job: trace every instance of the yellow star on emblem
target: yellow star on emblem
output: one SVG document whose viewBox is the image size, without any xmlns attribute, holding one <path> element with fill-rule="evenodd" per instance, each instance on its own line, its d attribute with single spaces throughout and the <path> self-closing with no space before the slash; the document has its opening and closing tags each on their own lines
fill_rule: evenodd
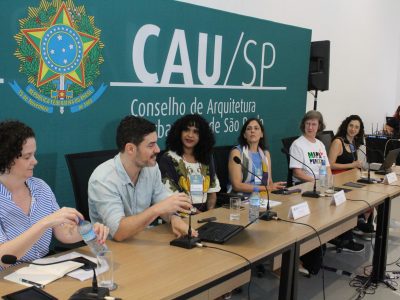
<svg viewBox="0 0 400 300">
<path fill-rule="evenodd" d="M 37 86 L 41 86 L 46 83 L 63 75 L 83 87 L 85 87 L 85 79 L 84 58 L 99 40 L 97 37 L 81 32 L 75 30 L 69 13 L 64 2 L 63 2 L 48 28 L 42 28 L 22 29 L 21 31 L 40 56 L 40 62 L 38 74 Z M 63 48 L 57 49 L 61 52 L 74 51 L 73 59 L 72 63 L 66 59 L 60 61 L 54 53 L 57 52 L 49 48 L 50 42 L 57 40 L 61 43 L 64 35 L 71 43 Z"/>
</svg>

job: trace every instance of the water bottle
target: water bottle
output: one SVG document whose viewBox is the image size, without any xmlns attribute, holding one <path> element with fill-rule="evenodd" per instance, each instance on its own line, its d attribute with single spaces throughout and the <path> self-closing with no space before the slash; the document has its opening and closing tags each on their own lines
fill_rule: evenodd
<svg viewBox="0 0 400 300">
<path fill-rule="evenodd" d="M 259 215 L 260 207 L 260 197 L 259 188 L 257 187 L 255 187 L 252 194 L 250 195 L 249 202 L 249 222 L 252 222 L 258 219 Z"/>
<path fill-rule="evenodd" d="M 91 223 L 85 220 L 80 220 L 78 226 L 78 230 L 86 244 L 88 245 L 93 254 L 97 256 L 101 253 L 109 249 L 107 247 L 105 244 L 101 244 L 97 241 L 97 237 L 94 231 L 93 227 Z"/>
<path fill-rule="evenodd" d="M 327 175 L 326 162 L 324 158 L 321 163 L 321 165 L 319 171 L 319 180 L 320 186 L 319 191 L 324 194 L 326 190 L 328 185 L 327 179 Z"/>
</svg>

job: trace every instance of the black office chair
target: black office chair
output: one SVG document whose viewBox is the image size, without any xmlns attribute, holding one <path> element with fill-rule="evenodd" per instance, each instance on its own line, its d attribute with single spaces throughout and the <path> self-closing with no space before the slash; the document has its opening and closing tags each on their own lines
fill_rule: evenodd
<svg viewBox="0 0 400 300">
<path fill-rule="evenodd" d="M 283 147 L 288 153 L 292 143 L 299 137 L 297 136 L 291 136 L 293 137 L 284 138 L 281 140 L 283 145 Z M 290 157 L 287 153 L 286 155 L 288 167 L 287 184 L 288 188 L 289 187 L 293 186 L 293 173 L 292 169 L 289 168 L 290 161 Z"/>
<path fill-rule="evenodd" d="M 317 137 L 324 145 L 326 149 L 327 152 L 329 152 L 330 147 L 332 140 L 334 136 L 334 132 L 331 130 L 326 130 L 328 131 L 324 131 L 318 134 Z"/>
<path fill-rule="evenodd" d="M 105 151 L 82 152 L 84 153 L 65 154 L 65 156 L 71 179 L 75 200 L 75 205 L 77 210 L 82 213 L 82 214 L 86 220 L 90 220 L 88 205 L 88 181 L 92 173 L 96 167 L 105 161 L 115 156 L 118 152 L 118 150 L 104 150 Z M 83 241 L 72 244 L 66 244 L 56 241 L 53 246 L 56 253 L 73 249 L 79 247 L 86 245 Z"/>
<path fill-rule="evenodd" d="M 221 189 L 217 194 L 217 206 L 221 206 L 221 205 L 229 203 L 229 195 L 226 194 L 227 190 L 227 185 L 229 181 L 229 172 L 228 168 L 229 156 L 232 146 L 218 146 L 213 149 L 213 154 L 216 173 L 218 177 L 220 183 Z"/>
<path fill-rule="evenodd" d="M 88 203 L 88 181 L 92 173 L 97 166 L 109 159 L 114 157 L 118 152 L 118 150 L 105 150 L 101 151 L 85 152 L 81 153 L 67 154 L 65 156 L 71 179 L 75 200 L 76 209 L 83 214 L 86 220 L 90 220 L 89 214 Z"/>
</svg>

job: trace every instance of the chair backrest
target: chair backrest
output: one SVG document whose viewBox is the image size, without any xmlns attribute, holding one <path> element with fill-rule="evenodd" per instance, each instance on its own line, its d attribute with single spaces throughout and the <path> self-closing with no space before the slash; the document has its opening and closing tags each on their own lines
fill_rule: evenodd
<svg viewBox="0 0 400 300">
<path fill-rule="evenodd" d="M 82 213 L 86 220 L 90 220 L 89 216 L 88 201 L 88 181 L 92 173 L 97 166 L 109 159 L 114 157 L 118 152 L 118 150 L 107 150 L 88 152 L 70 154 L 66 154 L 65 156 L 71 179 L 75 200 L 76 209 Z"/>
<path fill-rule="evenodd" d="M 325 146 L 327 152 L 329 152 L 329 150 L 332 140 L 334 136 L 334 132 L 331 130 L 326 130 L 328 131 L 324 131 L 318 134 L 317 137 Z"/>
<path fill-rule="evenodd" d="M 283 147 L 288 153 L 292 143 L 299 137 L 297 136 L 291 136 L 293 137 L 284 138 L 281 140 L 283 145 Z M 289 167 L 290 161 L 290 157 L 287 153 L 286 155 L 288 168 L 287 182 L 287 186 L 289 187 L 293 186 L 293 182 L 292 175 L 293 177 L 293 172 Z"/>
<path fill-rule="evenodd" d="M 220 192 L 222 193 L 226 193 L 227 189 L 227 185 L 229 181 L 229 172 L 228 168 L 229 156 L 232 146 L 218 146 L 213 149 L 213 154 L 215 166 L 216 173 L 218 177 L 220 184 L 221 188 Z"/>
</svg>

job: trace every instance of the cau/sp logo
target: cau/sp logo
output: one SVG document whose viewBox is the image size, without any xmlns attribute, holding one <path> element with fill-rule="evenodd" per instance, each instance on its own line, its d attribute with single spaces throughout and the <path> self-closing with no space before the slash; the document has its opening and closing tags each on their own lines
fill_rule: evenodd
<svg viewBox="0 0 400 300">
<path fill-rule="evenodd" d="M 28 16 L 20 21 L 20 32 L 15 36 L 18 46 L 15 53 L 20 62 L 19 72 L 24 73 L 27 77 L 28 84 L 23 90 L 15 80 L 10 85 L 19 98 L 36 109 L 49 113 L 53 113 L 56 106 L 63 115 L 67 106 L 72 113 L 83 110 L 98 100 L 105 91 L 107 86 L 103 84 L 96 90 L 93 86 L 95 80 L 100 74 L 100 66 L 104 61 L 102 54 L 102 49 L 104 45 L 100 40 L 100 30 L 94 25 L 94 17 L 86 14 L 84 6 L 75 6 L 72 1 L 65 2 L 55 1 L 49 2 L 42 0 L 38 8 L 28 7 Z"/>
</svg>

